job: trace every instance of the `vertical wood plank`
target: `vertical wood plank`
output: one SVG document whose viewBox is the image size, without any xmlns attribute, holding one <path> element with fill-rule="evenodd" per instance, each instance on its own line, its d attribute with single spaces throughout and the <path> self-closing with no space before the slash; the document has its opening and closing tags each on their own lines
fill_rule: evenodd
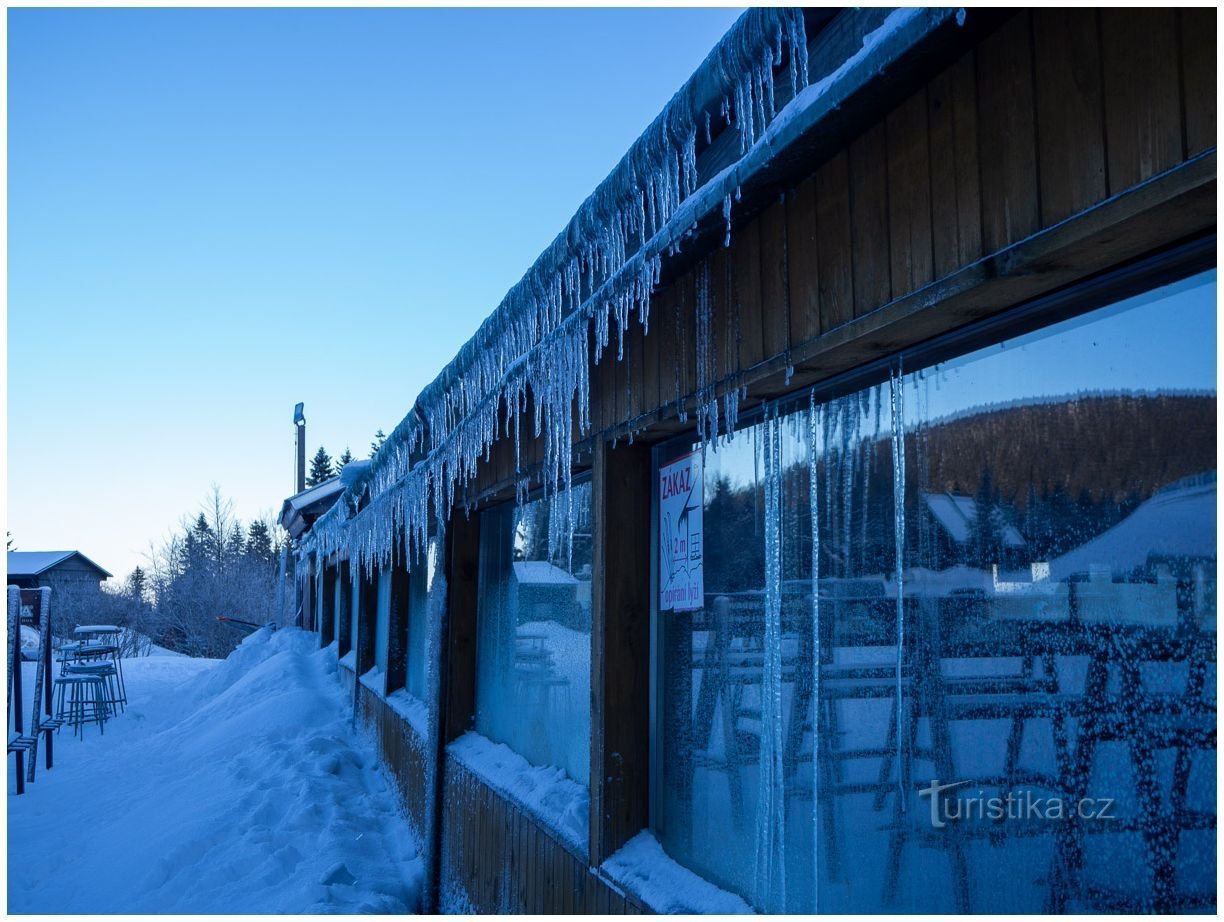
<svg viewBox="0 0 1224 922">
<path fill-rule="evenodd" d="M 663 299 L 654 294 L 651 299 L 644 338 L 643 363 L 643 411 L 653 413 L 661 406 L 659 365 L 661 332 L 667 325 Z"/>
<path fill-rule="evenodd" d="M 817 215 L 816 200 L 816 179 L 813 174 L 786 195 L 787 278 L 790 298 L 789 325 L 789 340 L 792 347 L 808 342 L 820 334 Z"/>
<path fill-rule="evenodd" d="M 469 515 L 457 510 L 451 517 L 448 540 L 450 553 L 450 563 L 447 582 L 448 598 L 447 667 L 444 671 L 446 685 L 443 698 L 446 710 L 442 717 L 443 730 L 442 743 L 449 743 L 470 729 L 475 706 L 475 689 L 477 609 L 477 589 L 480 531 L 480 514 L 474 511 Z"/>
<path fill-rule="evenodd" d="M 1041 186 L 1042 226 L 1051 225 L 1107 197 L 1105 170 L 1104 110 L 1097 10 L 1048 7 L 1033 12 L 1039 171 Z"/>
<path fill-rule="evenodd" d="M 1182 158 L 1182 138 L 1176 10 L 1169 8 L 1115 8 L 1100 11 L 1104 71 L 1105 119 L 1108 156 L 1108 188 L 1113 195 L 1177 164 Z"/>
<path fill-rule="evenodd" d="M 1184 8 L 1179 11 L 1182 50 L 1183 98 L 1186 146 L 1186 157 L 1194 156 L 1216 145 L 1216 73 L 1217 11 L 1211 7 L 1201 8 Z"/>
<path fill-rule="evenodd" d="M 982 41 L 977 54 L 979 145 L 981 169 L 983 229 L 984 245 L 987 252 L 995 252 L 1030 235 L 1038 229 L 1040 208 L 1037 172 L 1033 77 L 1029 13 L 1021 11 Z"/>
<path fill-rule="evenodd" d="M 606 441 L 599 440 L 593 450 L 593 488 L 592 676 L 590 830 L 589 854 L 592 865 L 598 865 L 647 825 L 649 740 L 650 544 L 635 539 L 650 530 L 650 493 L 653 482 L 650 448 L 640 443 L 620 443 L 614 451 Z"/>
<path fill-rule="evenodd" d="M 787 293 L 788 252 L 787 247 L 787 211 L 785 198 L 780 198 L 762 212 L 760 219 L 760 266 L 763 325 L 763 351 L 766 358 L 786 353 L 789 347 L 789 301 Z"/>
<path fill-rule="evenodd" d="M 890 272 L 889 197 L 888 170 L 888 139 L 885 124 L 881 121 L 850 143 L 848 157 L 854 309 L 856 317 L 888 302 L 891 293 Z M 821 221 L 821 234 L 825 233 L 824 221 Z"/>
<path fill-rule="evenodd" d="M 676 346 L 675 359 L 679 371 L 680 391 L 681 397 L 687 401 L 696 391 L 696 368 L 695 277 L 694 270 L 690 270 L 679 279 L 675 287 L 676 297 Z"/>
<path fill-rule="evenodd" d="M 891 292 L 893 298 L 901 297 L 930 282 L 933 276 L 930 175 L 930 153 L 927 120 L 927 98 L 925 88 L 913 94 L 886 118 L 888 176 L 888 185 Z"/>
<path fill-rule="evenodd" d="M 709 265 L 709 296 L 711 312 L 710 328 L 711 338 L 711 362 L 709 370 L 715 382 L 723 380 L 736 372 L 739 367 L 738 359 L 739 345 L 736 329 L 738 319 L 730 285 L 730 255 L 728 249 L 718 246 L 707 257 Z"/>
<path fill-rule="evenodd" d="M 763 308 L 761 294 L 761 236 L 759 219 L 749 222 L 736 232 L 729 256 L 731 264 L 731 299 L 736 306 L 740 340 L 737 370 L 742 371 L 757 365 L 765 359 Z"/>
<path fill-rule="evenodd" d="M 824 333 L 851 320 L 853 316 L 852 246 L 850 224 L 850 208 L 848 184 L 848 160 L 846 152 L 840 152 L 817 170 L 815 187 L 818 242 L 820 331 Z"/>
<path fill-rule="evenodd" d="M 975 52 L 971 51 L 952 66 L 950 78 L 951 104 L 955 126 L 956 149 L 953 157 L 956 167 L 956 200 L 959 265 L 968 265 L 983 256 L 982 236 L 981 187 L 978 141 L 976 63 Z"/>
</svg>

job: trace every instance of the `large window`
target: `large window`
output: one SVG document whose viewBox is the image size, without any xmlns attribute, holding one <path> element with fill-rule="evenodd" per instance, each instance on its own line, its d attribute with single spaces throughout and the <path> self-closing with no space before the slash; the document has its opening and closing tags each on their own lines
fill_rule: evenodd
<svg viewBox="0 0 1224 922">
<path fill-rule="evenodd" d="M 1215 907 L 1215 617 L 1216 613 L 1215 276 L 1212 272 L 935 366 L 900 374 L 847 396 L 825 401 L 805 394 L 768 408 L 753 424 L 703 449 L 704 599 L 695 611 L 659 610 L 656 617 L 656 754 L 652 825 L 670 855 L 766 911 L 1136 911 Z M 701 447 L 683 439 L 659 450 L 660 464 Z"/>
<path fill-rule="evenodd" d="M 590 722 L 591 577 L 591 484 L 583 483 L 558 496 L 499 506 L 481 513 L 480 536 L 476 707 L 476 730 L 493 741 L 505 744 L 536 766 L 559 766 L 574 782 L 589 784 Z M 573 513 L 573 542 L 569 543 L 567 522 Z"/>
<path fill-rule="evenodd" d="M 415 549 L 409 578 L 410 582 L 406 645 L 405 684 L 407 691 L 418 699 L 424 702 L 427 676 L 427 641 L 430 619 L 430 604 L 438 562 L 438 543 L 435 537 L 429 537 L 425 551 L 418 555 Z M 435 604 L 444 604 L 444 599 L 438 598 Z"/>
</svg>

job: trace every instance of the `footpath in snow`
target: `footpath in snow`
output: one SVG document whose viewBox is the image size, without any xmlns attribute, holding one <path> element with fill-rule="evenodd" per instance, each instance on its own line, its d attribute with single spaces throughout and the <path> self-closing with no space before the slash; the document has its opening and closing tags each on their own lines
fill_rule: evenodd
<svg viewBox="0 0 1224 922">
<path fill-rule="evenodd" d="M 99 735 L 94 725 L 78 740 L 66 729 L 55 738 L 55 769 L 44 771 L 41 752 L 37 780 L 18 798 L 8 782 L 8 911 L 18 913 L 400 913 L 416 910 L 422 886 L 422 864 L 390 781 L 378 764 L 370 741 L 350 726 L 351 706 L 340 689 L 335 666 L 312 635 L 297 629 L 265 630 L 253 634 L 225 661 L 159 655 L 123 661 L 130 706 Z"/>
</svg>

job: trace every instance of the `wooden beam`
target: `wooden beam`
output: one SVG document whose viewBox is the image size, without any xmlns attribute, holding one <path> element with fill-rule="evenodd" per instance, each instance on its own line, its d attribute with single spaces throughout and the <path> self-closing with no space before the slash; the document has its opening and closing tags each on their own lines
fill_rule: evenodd
<svg viewBox="0 0 1224 922">
<path fill-rule="evenodd" d="M 467 514 L 457 509 L 452 516 L 448 536 L 450 559 L 448 578 L 448 631 L 445 639 L 446 661 L 444 695 L 445 707 L 441 719 L 443 744 L 449 743 L 471 728 L 475 709 L 475 686 L 480 528 L 480 516 L 478 512 Z"/>
<path fill-rule="evenodd" d="M 336 566 L 323 563 L 323 572 L 322 589 L 320 597 L 320 610 L 319 633 L 320 646 L 327 646 L 335 639 L 336 607 Z"/>
<path fill-rule="evenodd" d="M 641 443 L 621 443 L 615 450 L 602 438 L 593 445 L 593 497 L 592 638 L 590 816 L 590 863 L 596 867 L 648 824 L 649 771 L 649 688 L 651 581 L 650 577 L 652 460 L 650 448 Z"/>
<path fill-rule="evenodd" d="M 410 587 L 410 573 L 408 567 L 408 553 L 401 533 L 395 544 L 395 550 L 390 577 L 388 625 L 388 646 L 386 674 L 386 690 L 388 694 L 405 686 L 406 675 L 407 633 L 409 621 Z M 423 556 L 417 565 L 425 567 L 426 563 Z M 420 624 L 425 625 L 425 618 L 421 617 Z"/>
<path fill-rule="evenodd" d="M 374 666 L 377 620 L 378 585 L 380 577 L 380 570 L 376 567 L 370 573 L 363 566 L 360 573 L 357 643 L 356 671 L 359 676 L 365 674 Z"/>
<path fill-rule="evenodd" d="M 345 657 L 351 648 L 352 594 L 353 585 L 350 562 L 346 559 L 339 563 L 339 589 L 338 610 L 336 614 L 338 657 Z"/>
</svg>

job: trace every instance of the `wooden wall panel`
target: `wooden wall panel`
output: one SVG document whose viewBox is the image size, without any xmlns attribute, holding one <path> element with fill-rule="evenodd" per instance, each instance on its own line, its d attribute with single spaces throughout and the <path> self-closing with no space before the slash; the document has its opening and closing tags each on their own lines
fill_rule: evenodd
<svg viewBox="0 0 1224 922">
<path fill-rule="evenodd" d="M 1216 31 L 1217 12 L 1214 7 L 1200 8 L 1184 8 L 1179 11 L 1182 59 L 1182 82 L 1186 153 L 1188 158 L 1216 146 Z"/>
<path fill-rule="evenodd" d="M 890 268 L 888 141 L 885 125 L 881 121 L 850 144 L 848 154 L 850 234 L 854 316 L 862 315 L 888 301 L 891 289 Z M 821 220 L 820 233 L 824 235 L 830 231 Z"/>
<path fill-rule="evenodd" d="M 981 257 L 981 213 L 976 114 L 976 79 L 973 53 L 970 52 L 933 80 L 928 89 L 928 126 L 930 146 L 932 250 L 934 277 L 942 277 Z"/>
<path fill-rule="evenodd" d="M 852 246 L 850 227 L 850 207 L 848 167 L 848 157 L 843 151 L 817 169 L 815 185 L 818 263 L 820 268 L 818 279 L 821 334 L 850 321 L 854 317 Z"/>
<path fill-rule="evenodd" d="M 821 333 L 820 323 L 816 179 L 814 175 L 802 181 L 786 195 L 787 282 L 789 293 L 790 308 L 788 321 L 789 340 L 792 345 L 807 342 L 817 337 Z"/>
<path fill-rule="evenodd" d="M 746 370 L 765 360 L 763 304 L 761 294 L 761 234 L 760 223 L 757 219 L 745 226 L 742 233 L 735 234 L 728 254 L 730 289 L 730 301 L 734 309 L 739 337 L 738 360 L 733 368 Z"/>
<path fill-rule="evenodd" d="M 1033 12 L 1038 150 L 1041 185 L 1041 225 L 1051 225 L 1107 197 L 1105 155 L 1104 107 L 1098 12 L 1093 9 L 1074 9 L 1049 7 Z"/>
<path fill-rule="evenodd" d="M 787 352 L 789 348 L 789 319 L 790 309 L 787 281 L 788 242 L 787 237 L 787 212 L 785 199 L 781 197 L 762 213 L 760 220 L 760 290 L 763 331 L 763 354 L 766 358 Z"/>
<path fill-rule="evenodd" d="M 891 297 L 898 298 L 932 281 L 933 269 L 930 148 L 928 129 L 928 104 L 926 91 L 922 88 L 886 118 L 887 149 L 888 213 L 891 265 Z"/>
<path fill-rule="evenodd" d="M 1115 194 L 1179 163 L 1182 158 L 1182 141 L 1177 13 L 1173 8 L 1115 8 L 1100 11 L 1105 87 L 1105 119 L 1108 155 L 1108 181 L 1110 194 Z"/>
<path fill-rule="evenodd" d="M 414 833 L 419 837 L 426 824 L 426 761 L 428 757 L 426 743 L 404 719 L 382 698 L 362 685 L 359 692 L 359 703 L 363 720 L 373 731 L 380 759 L 389 770 Z"/>
<path fill-rule="evenodd" d="M 738 314 L 733 300 L 732 263 L 729 249 L 717 246 L 708 256 L 709 276 L 711 359 L 708 369 L 712 382 L 722 381 L 735 373 L 739 366 Z"/>
<path fill-rule="evenodd" d="M 642 912 L 642 907 L 602 878 L 581 858 L 552 836 L 528 811 L 497 793 L 464 766 L 448 756 L 445 767 L 443 893 L 464 893 L 477 913 L 561 914 Z M 442 907 L 453 911 L 469 908 L 455 905 Z"/>
<path fill-rule="evenodd" d="M 643 342 L 643 351 L 641 357 L 643 369 L 643 411 L 649 413 L 654 413 L 661 406 L 659 369 L 661 330 L 666 327 L 666 314 L 661 309 L 657 298 L 652 297 Z"/>
<path fill-rule="evenodd" d="M 979 145 L 982 191 L 983 237 L 986 252 L 994 252 L 1027 237 L 1038 229 L 1040 212 L 1037 169 L 1030 15 L 1024 12 L 1015 16 L 984 40 L 977 55 Z"/>
</svg>

